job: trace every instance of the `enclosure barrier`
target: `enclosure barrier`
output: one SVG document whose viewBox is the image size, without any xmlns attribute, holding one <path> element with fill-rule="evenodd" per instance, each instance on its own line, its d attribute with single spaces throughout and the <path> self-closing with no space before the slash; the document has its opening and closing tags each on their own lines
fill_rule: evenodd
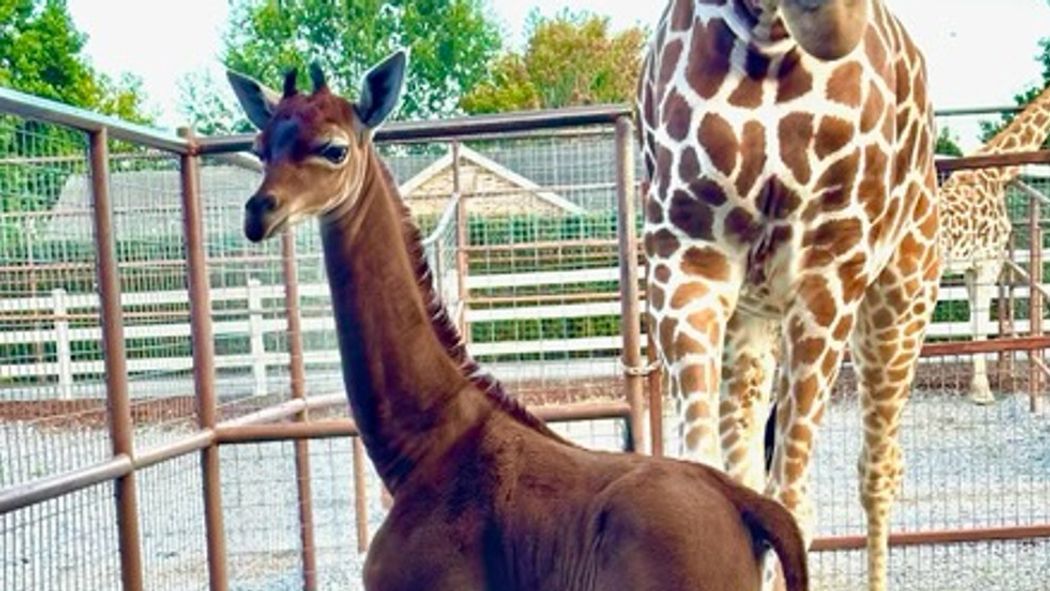
<svg viewBox="0 0 1050 591">
<path fill-rule="evenodd" d="M 142 515 L 137 479 L 143 470 L 198 452 L 209 589 L 224 590 L 230 586 L 220 469 L 220 449 L 269 442 L 293 442 L 301 584 L 304 589 L 319 589 L 310 441 L 351 437 L 356 548 L 364 552 L 368 543 L 366 460 L 352 419 L 327 416 L 346 407 L 344 394 L 308 395 L 307 363 L 332 363 L 332 354 L 313 355 L 304 348 L 303 335 L 316 325 L 316 318 L 304 315 L 303 299 L 328 295 L 319 283 L 300 284 L 300 265 L 310 260 L 297 252 L 296 235 L 283 234 L 279 254 L 269 255 L 281 263 L 283 291 L 273 292 L 250 280 L 242 290 L 248 304 L 249 355 L 219 355 L 215 337 L 225 327 L 218 296 L 236 289 L 210 285 L 201 181 L 201 159 L 218 158 L 247 168 L 258 164 L 237 154 L 250 146 L 251 136 L 196 138 L 186 129 L 176 137 L 0 88 L 0 113 L 69 127 L 87 136 L 96 247 L 95 264 L 103 356 L 110 459 L 87 466 L 72 468 L 0 489 L 0 514 L 6 514 L 110 482 L 114 484 L 121 585 L 127 590 L 144 589 Z M 661 376 L 642 330 L 644 297 L 639 280 L 640 257 L 635 236 L 637 187 L 634 138 L 630 110 L 622 106 L 599 106 L 544 112 L 392 124 L 377 133 L 377 143 L 407 145 L 441 141 L 449 144 L 452 164 L 451 200 L 426 240 L 438 288 L 468 340 L 472 318 L 514 318 L 506 310 L 525 303 L 544 304 L 544 294 L 474 295 L 471 288 L 484 283 L 470 274 L 471 257 L 498 252 L 500 248 L 473 246 L 468 239 L 469 212 L 474 198 L 462 185 L 463 142 L 600 126 L 613 132 L 616 168 L 617 237 L 579 242 L 616 251 L 617 268 L 588 270 L 587 278 L 618 281 L 619 301 L 605 303 L 620 316 L 620 336 L 579 339 L 594 346 L 619 350 L 619 376 L 613 399 L 529 407 L 548 423 L 612 419 L 626 423 L 632 448 L 661 455 L 664 443 Z M 131 337 L 124 324 L 130 299 L 122 294 L 114 234 L 108 144 L 116 139 L 177 157 L 188 314 L 172 312 L 173 323 L 188 321 L 192 340 L 191 362 L 176 367 L 192 370 L 195 429 L 162 444 L 136 449 L 128 375 L 132 362 L 124 345 Z M 1031 412 L 1041 411 L 1050 377 L 1043 353 L 1050 345 L 1041 323 L 1047 287 L 1043 284 L 1043 193 L 1019 182 L 1015 188 L 1027 198 L 1026 253 L 1010 263 L 997 308 L 997 338 L 985 341 L 931 339 L 921 350 L 924 360 L 997 352 L 999 380 L 1012 381 L 1014 363 L 1027 362 L 1024 380 Z M 287 364 L 290 398 L 228 419 L 221 416 L 216 373 L 226 357 L 251 367 L 251 384 L 261 399 L 268 394 L 268 366 Z M 55 380 L 63 397 L 71 396 L 79 372 L 98 371 L 73 357 L 76 339 L 93 334 L 75 326 L 86 307 L 55 291 L 43 315 L 55 318 L 56 361 L 40 364 L 38 377 Z M 894 532 L 890 545 L 901 546 L 1050 537 L 1050 519 L 1026 524 Z M 937 162 L 941 172 L 992 166 L 1050 163 L 1050 151 L 1025 154 L 954 159 Z M 820 536 L 813 545 L 816 552 L 862 548 L 864 538 L 853 533 Z M 503 247 L 510 257 L 531 255 L 563 245 L 537 242 Z M 285 336 L 288 353 L 267 360 L 266 339 L 274 332 Z M 264 316 L 263 298 L 283 300 L 284 327 Z M 608 293 L 559 294 L 557 301 L 569 307 L 576 302 L 603 301 Z M 472 342 L 472 350 L 487 351 L 497 360 L 503 348 Z M 160 324 L 142 330 L 177 332 Z M 1019 303 L 1027 305 L 1024 318 L 1015 318 Z M 25 312 L 13 303 L 3 311 Z M 948 327 L 941 336 L 948 339 L 956 329 Z M 142 301 L 166 301 L 153 294 Z M 28 344 L 36 336 L 27 336 L 17 343 Z"/>
</svg>

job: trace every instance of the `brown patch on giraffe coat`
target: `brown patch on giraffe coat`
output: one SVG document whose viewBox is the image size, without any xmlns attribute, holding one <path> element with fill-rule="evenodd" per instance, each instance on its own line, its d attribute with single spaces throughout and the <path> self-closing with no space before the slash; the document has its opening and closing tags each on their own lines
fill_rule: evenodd
<svg viewBox="0 0 1050 591">
<path fill-rule="evenodd" d="M 671 179 L 671 166 L 673 162 L 674 155 L 671 151 L 662 145 L 658 145 L 656 157 L 656 173 L 654 178 L 658 180 L 658 186 L 655 195 L 658 199 L 662 199 L 667 193 L 669 183 Z"/>
<path fill-rule="evenodd" d="M 870 82 L 868 92 L 861 115 L 860 124 L 860 129 L 862 133 L 867 134 L 877 126 L 884 113 L 885 102 L 880 91 L 874 82 Z"/>
<path fill-rule="evenodd" d="M 717 317 L 714 311 L 710 309 L 701 309 L 689 315 L 687 321 L 694 329 L 706 335 L 710 343 L 717 344 L 721 342 L 721 329 L 720 325 L 717 321 Z"/>
<path fill-rule="evenodd" d="M 827 156 L 838 151 L 847 145 L 853 137 L 853 124 L 841 118 L 833 116 L 826 116 L 821 119 L 815 138 L 815 153 L 820 160 L 824 160 Z"/>
<path fill-rule="evenodd" d="M 861 182 L 858 188 L 858 198 L 869 220 L 873 220 L 879 216 L 883 210 L 887 193 L 886 183 L 888 158 L 878 146 L 873 144 L 865 147 L 863 173 Z"/>
<path fill-rule="evenodd" d="M 797 182 L 804 185 L 809 182 L 811 175 L 811 169 L 808 157 L 809 148 L 813 138 L 813 115 L 809 113 L 792 113 L 781 119 L 778 125 L 778 140 L 780 145 L 781 159 L 791 172 Z"/>
<path fill-rule="evenodd" d="M 658 81 L 657 92 L 658 96 L 663 96 L 667 86 L 671 81 L 682 53 L 683 45 L 681 41 L 677 39 L 664 46 L 659 59 L 660 69 L 657 80 Z"/>
<path fill-rule="evenodd" d="M 653 198 L 646 199 L 646 219 L 653 225 L 662 223 L 664 215 L 662 204 Z"/>
<path fill-rule="evenodd" d="M 821 275 L 809 274 L 800 283 L 798 290 L 799 297 L 809 310 L 817 324 L 824 327 L 830 327 L 837 314 L 836 302 L 828 289 L 828 281 Z"/>
<path fill-rule="evenodd" d="M 688 146 L 682 152 L 680 156 L 678 170 L 680 179 L 690 182 L 696 179 L 700 176 L 700 165 L 698 156 L 696 150 L 692 146 Z"/>
<path fill-rule="evenodd" d="M 862 67 L 857 61 L 850 61 L 837 67 L 828 80 L 826 91 L 829 100 L 853 107 L 859 107 L 861 103 L 861 90 Z"/>
<path fill-rule="evenodd" d="M 681 142 L 688 136 L 692 114 L 692 109 L 683 97 L 677 91 L 673 90 L 666 98 L 663 109 L 663 122 L 670 138 L 677 142 Z"/>
<path fill-rule="evenodd" d="M 824 350 L 826 344 L 823 338 L 819 337 L 814 337 L 795 341 L 791 350 L 791 364 L 793 369 L 797 369 L 803 365 L 815 365 Z"/>
<path fill-rule="evenodd" d="M 709 293 L 709 289 L 704 284 L 696 282 L 690 282 L 682 285 L 677 288 L 674 293 L 671 300 L 671 305 L 672 309 L 681 309 L 690 303 L 699 299 Z"/>
<path fill-rule="evenodd" d="M 666 284 L 669 280 L 671 276 L 671 270 L 666 264 L 660 263 L 655 266 L 653 274 L 657 281 Z"/>
<path fill-rule="evenodd" d="M 838 274 L 841 286 L 843 300 L 848 303 L 854 302 L 860 299 L 863 295 L 867 286 L 867 276 L 864 269 L 867 258 L 863 252 L 858 252 L 847 261 L 840 265 L 838 269 Z"/>
<path fill-rule="evenodd" d="M 739 142 L 730 124 L 718 114 L 709 112 L 704 115 L 699 127 L 698 136 L 699 143 L 704 149 L 715 168 L 726 175 L 732 174 L 736 164 Z"/>
<path fill-rule="evenodd" d="M 689 190 L 695 198 L 704 203 L 717 207 L 726 203 L 728 199 L 722 187 L 716 182 L 708 178 L 699 178 L 689 183 Z"/>
<path fill-rule="evenodd" d="M 857 244 L 862 238 L 862 226 L 860 220 L 853 218 L 844 218 L 825 221 L 815 228 L 806 232 L 803 236 L 803 246 L 808 246 L 825 250 L 835 258 L 845 254 Z"/>
<path fill-rule="evenodd" d="M 675 0 L 670 19 L 670 26 L 672 31 L 684 31 L 688 29 L 692 26 L 694 19 L 693 0 Z"/>
<path fill-rule="evenodd" d="M 677 251 L 680 245 L 679 241 L 669 229 L 662 228 L 653 233 L 647 234 L 645 238 L 645 250 L 650 258 L 657 254 L 660 258 L 669 258 Z"/>
<path fill-rule="evenodd" d="M 848 337 L 853 326 L 854 318 L 852 315 L 847 315 L 840 318 L 832 332 L 832 337 L 837 341 L 843 341 Z"/>
<path fill-rule="evenodd" d="M 812 202 L 813 205 L 819 203 L 820 211 L 825 213 L 837 211 L 845 208 L 850 204 L 860 158 L 859 148 L 831 164 L 821 175 L 813 189 L 814 193 L 821 195 L 819 200 Z M 803 214 L 804 219 L 813 219 L 814 216 Z"/>
<path fill-rule="evenodd" d="M 724 228 L 726 237 L 733 239 L 745 244 L 752 242 L 757 236 L 760 230 L 753 217 L 750 212 L 741 207 L 737 206 L 732 209 L 726 217 L 724 221 Z"/>
<path fill-rule="evenodd" d="M 815 373 L 811 373 L 803 379 L 796 382 L 794 390 L 794 396 L 797 406 L 797 412 L 804 416 L 808 416 L 813 409 L 813 405 L 818 394 L 818 381 Z"/>
<path fill-rule="evenodd" d="M 663 289 L 655 285 L 650 285 L 648 291 L 648 299 L 649 301 L 655 309 L 663 309 L 665 302 L 665 293 Z"/>
<path fill-rule="evenodd" d="M 665 317 L 660 322 L 658 330 L 661 347 L 664 352 L 671 353 L 674 351 L 673 346 L 676 329 L 676 324 L 675 320 L 669 317 Z"/>
<path fill-rule="evenodd" d="M 836 351 L 828 350 L 825 354 L 821 366 L 821 374 L 827 378 L 827 383 L 834 383 L 832 378 L 836 375 L 839 364 L 840 356 Z"/>
<path fill-rule="evenodd" d="M 694 27 L 688 55 L 689 59 L 687 64 L 686 77 L 691 87 L 704 99 L 711 99 L 721 87 L 730 69 L 730 57 L 735 39 L 731 30 L 722 18 L 714 18 L 705 25 L 700 23 Z"/>
<path fill-rule="evenodd" d="M 709 241 L 714 238 L 712 229 L 714 218 L 714 211 L 709 205 L 680 190 L 676 190 L 671 199 L 668 209 L 668 217 L 674 225 L 691 238 Z"/>
<path fill-rule="evenodd" d="M 704 354 L 708 351 L 705 346 L 684 333 L 678 333 L 674 343 L 676 355 L 679 358 L 689 355 L 700 355 Z"/>
<path fill-rule="evenodd" d="M 886 51 L 882 40 L 878 33 L 877 28 L 870 25 L 865 33 L 864 39 L 865 51 L 868 63 L 871 70 L 877 73 L 884 78 L 888 76 Z"/>
<path fill-rule="evenodd" d="M 682 271 L 688 275 L 704 277 L 716 281 L 726 281 L 729 277 L 729 266 L 725 255 L 710 247 L 694 247 L 689 248 L 683 255 L 681 263 Z"/>
<path fill-rule="evenodd" d="M 740 144 L 741 160 L 741 166 L 736 178 L 735 185 L 738 194 L 741 198 L 746 199 L 759 175 L 766 165 L 767 160 L 765 134 L 764 126 L 756 121 L 748 121 L 743 127 Z"/>
<path fill-rule="evenodd" d="M 895 70 L 896 92 L 898 103 L 906 101 L 910 97 L 911 91 L 911 78 L 908 71 L 908 63 L 903 59 L 898 59 L 895 64 Z"/>
<path fill-rule="evenodd" d="M 777 72 L 778 86 L 776 97 L 776 103 L 784 103 L 807 94 L 812 88 L 813 81 L 811 73 L 801 64 L 801 53 L 798 48 L 794 48 L 784 57 Z"/>
</svg>

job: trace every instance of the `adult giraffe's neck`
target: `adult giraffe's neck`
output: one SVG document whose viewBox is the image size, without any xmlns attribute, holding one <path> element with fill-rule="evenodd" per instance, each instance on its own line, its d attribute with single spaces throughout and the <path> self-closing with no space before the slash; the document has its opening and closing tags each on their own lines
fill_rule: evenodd
<svg viewBox="0 0 1050 591">
<path fill-rule="evenodd" d="M 466 394 L 473 386 L 435 333 L 406 244 L 404 222 L 392 183 L 373 148 L 368 148 L 360 196 L 353 204 L 321 219 L 321 233 L 341 355 L 345 385 L 351 408 L 365 445 L 382 480 L 393 493 L 425 462 L 440 455 L 469 429 L 476 427 L 493 408 L 484 396 Z"/>
</svg>

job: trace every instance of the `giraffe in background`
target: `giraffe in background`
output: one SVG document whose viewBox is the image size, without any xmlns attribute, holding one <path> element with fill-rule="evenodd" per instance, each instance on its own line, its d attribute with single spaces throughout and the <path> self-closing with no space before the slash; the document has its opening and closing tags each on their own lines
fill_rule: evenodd
<svg viewBox="0 0 1050 591">
<path fill-rule="evenodd" d="M 901 411 L 909 393 L 915 364 L 936 299 L 941 266 L 937 238 L 939 224 L 933 151 L 934 127 L 922 54 L 880 0 L 673 0 L 666 8 L 647 56 L 639 90 L 640 131 L 650 184 L 646 202 L 645 249 L 652 270 L 648 285 L 655 344 L 669 372 L 687 458 L 726 468 L 733 477 L 780 500 L 797 517 L 809 542 L 814 535 L 813 509 L 808 490 L 808 467 L 828 392 L 836 378 L 845 344 L 849 338 L 859 373 L 864 428 L 860 496 L 868 517 L 869 588 L 885 589 L 889 512 L 901 480 L 902 464 L 898 433 Z M 774 384 L 777 404 L 775 450 L 768 480 L 763 471 L 761 429 Z M 777 334 L 783 334 L 784 368 L 774 380 Z M 737 362 L 722 366 L 723 356 Z"/>
<path fill-rule="evenodd" d="M 984 340 L 989 332 L 988 317 L 992 298 L 1007 255 L 1007 246 L 1012 228 L 1005 201 L 1006 186 L 1021 174 L 1021 165 L 956 171 L 943 182 L 939 190 L 939 200 L 941 211 L 941 246 L 945 262 L 944 273 L 963 274 L 968 292 L 974 340 Z M 1050 86 L 1034 99 L 1005 127 L 976 152 L 976 156 L 1037 150 L 1050 135 Z M 977 353 L 973 358 L 973 374 L 970 393 L 971 399 L 978 404 L 988 404 L 995 401 L 988 381 L 985 356 Z"/>
</svg>

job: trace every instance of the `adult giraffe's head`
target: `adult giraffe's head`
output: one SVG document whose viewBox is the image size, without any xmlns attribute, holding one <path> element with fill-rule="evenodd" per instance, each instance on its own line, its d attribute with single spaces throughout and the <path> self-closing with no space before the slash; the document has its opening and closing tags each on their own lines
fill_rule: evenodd
<svg viewBox="0 0 1050 591">
<path fill-rule="evenodd" d="M 353 206 L 359 195 L 373 132 L 381 125 L 395 108 L 402 92 L 407 60 L 406 52 L 399 50 L 383 60 L 365 75 L 358 101 L 353 103 L 330 92 L 320 67 L 314 64 L 309 67 L 314 90 L 308 95 L 297 90 L 295 70 L 289 71 L 284 81 L 283 92 L 278 93 L 237 72 L 229 71 L 228 78 L 248 118 L 260 130 L 252 149 L 264 164 L 264 178 L 258 190 L 245 204 L 244 232 L 249 241 L 258 242 L 274 235 L 285 227 L 305 217 L 325 215 L 335 209 Z"/>
<path fill-rule="evenodd" d="M 786 27 L 801 48 L 809 54 L 823 60 L 834 60 L 849 54 L 860 42 L 868 25 L 869 0 L 779 0 L 779 7 Z M 777 0 L 759 0 L 769 5 Z"/>
</svg>

